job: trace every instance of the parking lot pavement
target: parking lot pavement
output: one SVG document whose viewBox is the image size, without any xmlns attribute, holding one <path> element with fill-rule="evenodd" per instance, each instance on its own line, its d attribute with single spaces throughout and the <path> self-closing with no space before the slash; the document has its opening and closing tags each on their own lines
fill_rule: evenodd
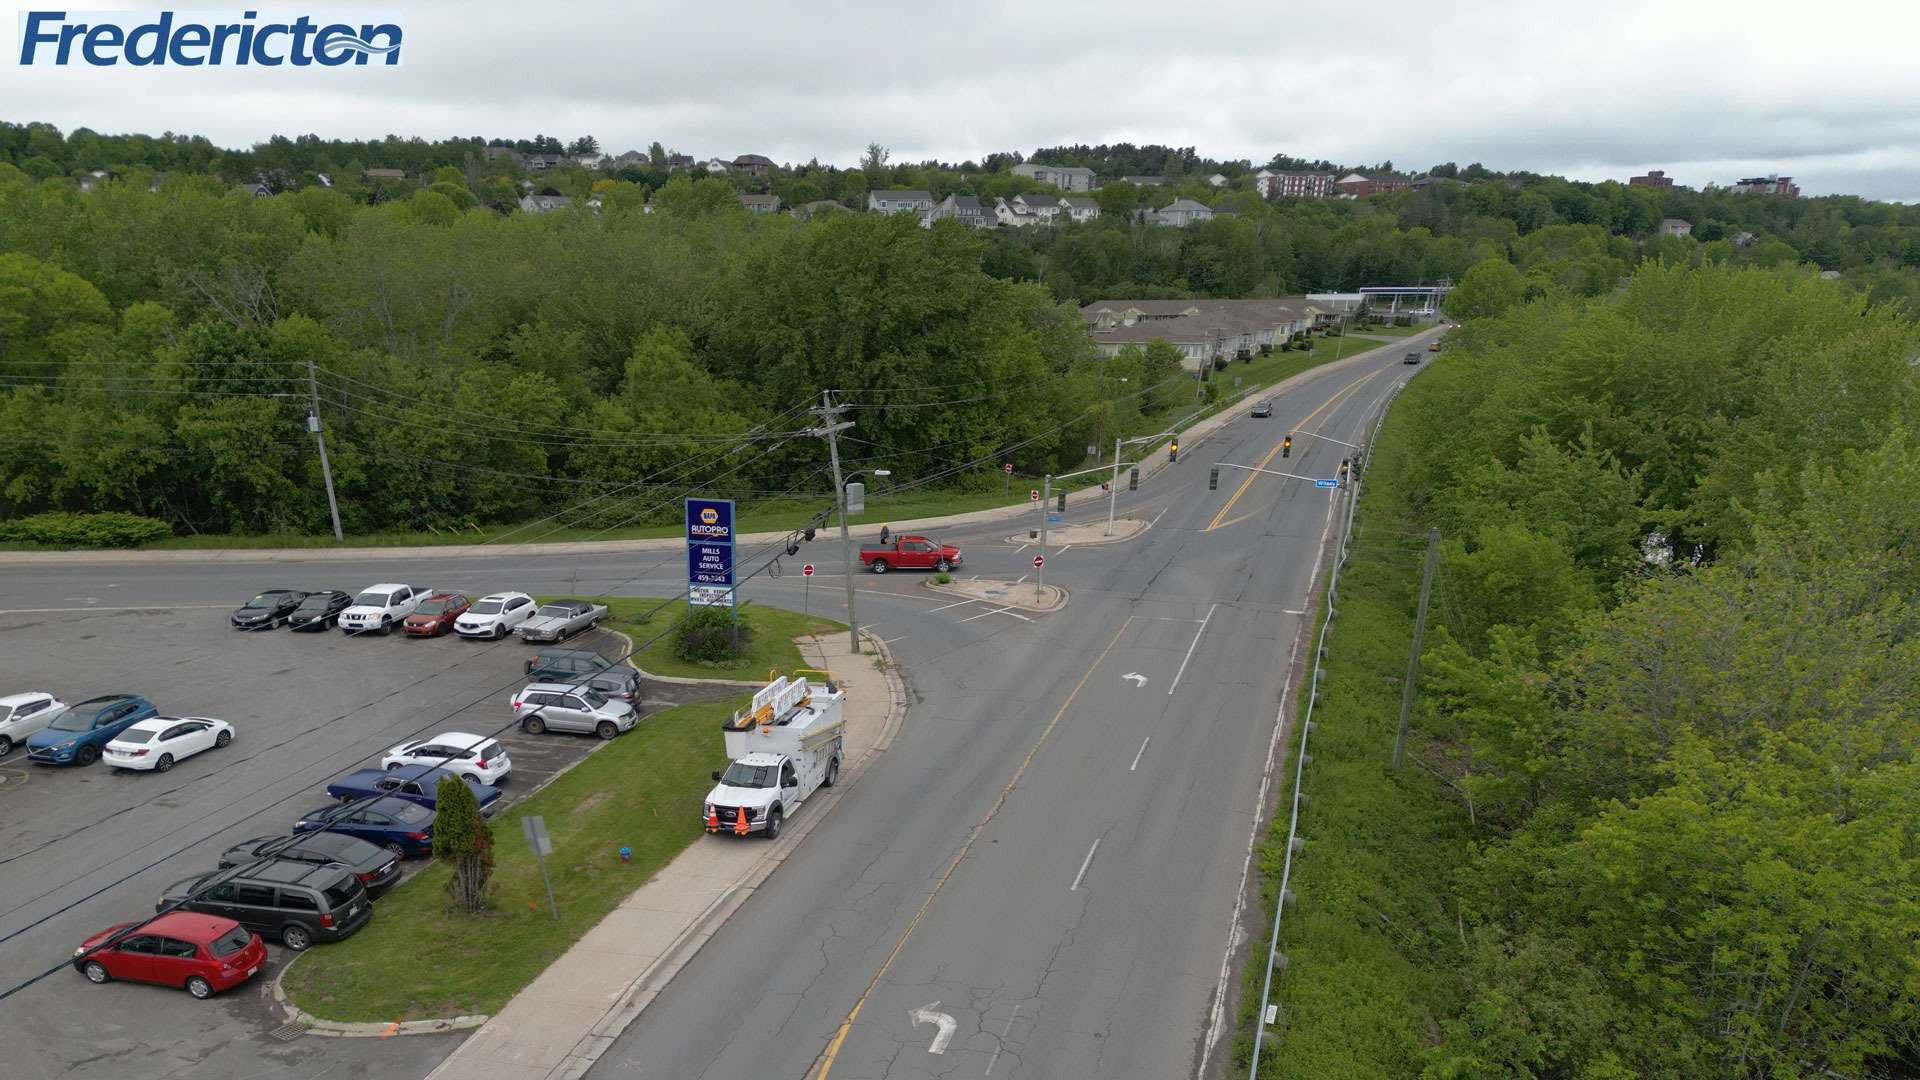
<svg viewBox="0 0 1920 1080">
<path fill-rule="evenodd" d="M 29 765 L 21 751 L 0 760 L 0 991 L 62 964 L 89 933 L 149 914 L 164 887 L 216 866 L 220 852 L 246 838 L 284 834 L 301 813 L 326 805 L 325 784 L 354 768 L 377 764 L 380 752 L 410 736 L 449 730 L 501 734 L 516 762 L 505 796 L 517 798 L 600 744 L 587 736 L 525 736 L 510 727 L 509 695 L 521 684 L 526 647 L 513 639 L 496 643 L 278 631 L 242 633 L 227 629 L 224 611 L 163 608 L 139 611 L 0 614 L 0 655 L 7 656 L 2 692 L 43 688 L 70 702 L 116 690 L 141 693 L 164 713 L 220 717 L 236 725 L 233 744 L 192 757 L 164 774 Z M 460 1039 L 458 1035 L 372 1040 L 270 1037 L 283 1018 L 261 992 L 287 955 L 274 943 L 268 966 L 257 979 L 210 1002 L 152 986 L 92 985 L 67 968 L 0 1003 L 0 1022 L 9 1030 L 5 1074 L 11 1077 L 167 1077 L 222 1078 L 423 1075 Z M 647 709 L 720 691 L 648 682 L 641 691 Z"/>
</svg>

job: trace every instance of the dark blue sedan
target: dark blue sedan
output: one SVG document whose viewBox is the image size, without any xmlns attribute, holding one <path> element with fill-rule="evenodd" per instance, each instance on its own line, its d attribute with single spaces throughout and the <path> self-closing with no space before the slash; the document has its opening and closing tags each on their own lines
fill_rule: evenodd
<svg viewBox="0 0 1920 1080">
<path fill-rule="evenodd" d="M 28 759 L 36 763 L 87 766 L 100 758 L 104 746 L 133 724 L 158 715 L 156 707 L 143 697 L 133 694 L 110 694 L 82 701 L 57 718 L 46 728 L 30 736 L 26 744 Z"/>
<path fill-rule="evenodd" d="M 411 801 L 431 810 L 436 809 L 438 785 L 441 779 L 452 776 L 458 778 L 469 786 L 484 813 L 501 798 L 501 789 L 480 783 L 469 777 L 439 767 L 424 765 L 407 765 L 384 770 L 369 768 L 357 770 L 328 785 L 327 794 L 344 801 L 380 796 L 391 796 Z"/>
<path fill-rule="evenodd" d="M 330 804 L 304 814 L 294 827 L 296 834 L 323 831 L 340 833 L 376 844 L 401 857 L 429 857 L 432 852 L 434 812 L 416 803 L 393 797 L 384 797 L 358 804 Z"/>
</svg>

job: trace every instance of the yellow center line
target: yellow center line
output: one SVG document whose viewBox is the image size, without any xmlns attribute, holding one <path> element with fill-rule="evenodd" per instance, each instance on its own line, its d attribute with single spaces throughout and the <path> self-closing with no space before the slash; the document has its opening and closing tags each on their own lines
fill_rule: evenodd
<svg viewBox="0 0 1920 1080">
<path fill-rule="evenodd" d="M 1364 382 L 1392 369 L 1382 368 L 1357 378 L 1341 388 L 1294 426 L 1293 431 L 1300 431 L 1321 412 L 1337 402 Z M 1248 472 L 1242 482 L 1203 531 L 1210 532 L 1222 527 L 1226 516 L 1245 493 L 1259 474 L 1255 472 Z M 1281 450 L 1283 443 L 1277 442 L 1255 467 L 1265 469 Z"/>
<path fill-rule="evenodd" d="M 919 908 L 884 962 L 875 973 L 822 1054 L 812 1080 L 826 1080 L 853 1024 L 879 981 L 883 978 L 978 837 L 1003 808 L 1011 793 L 1070 706 L 1135 618 L 1129 615 L 1061 705 L 987 813 L 970 831 L 960 849 Z"/>
</svg>

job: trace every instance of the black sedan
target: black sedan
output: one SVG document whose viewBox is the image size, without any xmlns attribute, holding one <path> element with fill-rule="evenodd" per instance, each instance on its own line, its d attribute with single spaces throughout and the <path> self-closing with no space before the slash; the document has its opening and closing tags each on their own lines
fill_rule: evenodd
<svg viewBox="0 0 1920 1080">
<path fill-rule="evenodd" d="M 314 832 L 278 837 L 261 837 L 248 840 L 230 849 L 220 857 L 220 869 L 249 865 L 259 859 L 269 858 L 323 865 L 335 862 L 349 867 L 363 883 L 371 897 L 377 897 L 399 880 L 400 872 L 396 855 L 380 846 L 356 837 L 334 832 Z"/>
<path fill-rule="evenodd" d="M 1269 400 L 1262 400 L 1254 405 L 1251 410 L 1251 416 L 1255 418 L 1270 418 L 1273 413 L 1273 403 Z"/>
<path fill-rule="evenodd" d="M 251 630 L 276 628 L 288 620 L 309 594 L 302 590 L 280 589 L 269 589 L 258 594 L 232 613 L 230 622 L 235 629 Z"/>
<path fill-rule="evenodd" d="M 289 617 L 290 628 L 294 630 L 325 630 L 334 626 L 341 611 L 352 604 L 354 599 L 350 594 L 335 590 L 308 593 Z"/>
</svg>

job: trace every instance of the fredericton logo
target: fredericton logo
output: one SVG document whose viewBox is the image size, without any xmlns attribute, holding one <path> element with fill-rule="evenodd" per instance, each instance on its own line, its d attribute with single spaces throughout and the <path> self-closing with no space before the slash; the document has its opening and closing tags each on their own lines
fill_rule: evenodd
<svg viewBox="0 0 1920 1080">
<path fill-rule="evenodd" d="M 238 17 L 200 12 L 76 12 L 44 10 L 20 12 L 20 65 L 116 67 L 181 66 L 367 66 L 371 61 L 394 67 L 400 63 L 403 30 L 398 24 L 369 22 L 357 24 L 321 21 L 305 15 L 290 21 L 262 22 L 256 11 L 245 11 Z"/>
</svg>

